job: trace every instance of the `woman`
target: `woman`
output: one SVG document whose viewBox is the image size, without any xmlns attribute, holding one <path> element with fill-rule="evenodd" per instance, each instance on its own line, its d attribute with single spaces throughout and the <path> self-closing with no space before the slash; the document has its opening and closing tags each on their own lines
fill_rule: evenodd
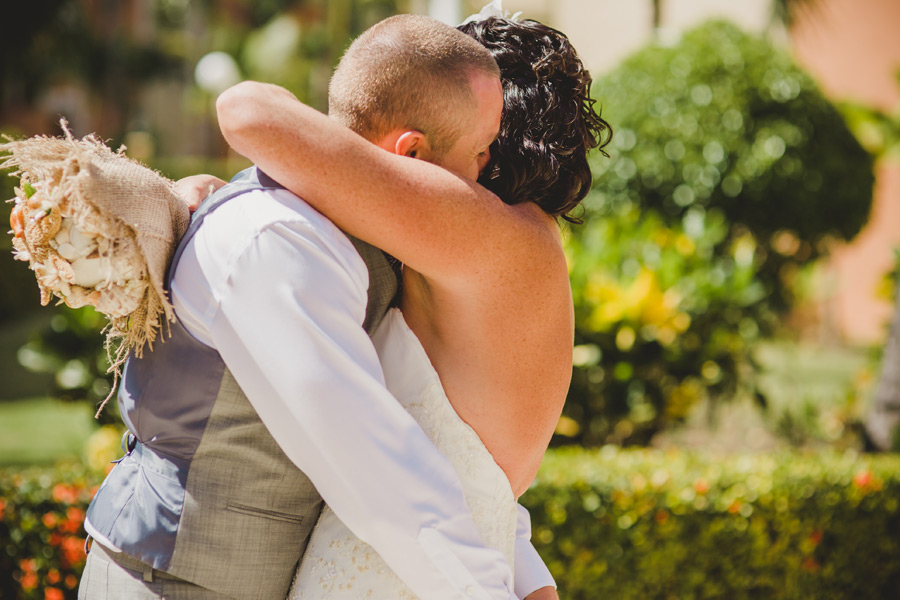
<svg viewBox="0 0 900 600">
<path fill-rule="evenodd" d="M 567 269 L 556 218 L 565 217 L 583 199 L 591 184 L 586 152 L 608 142 L 610 129 L 594 110 L 589 94 L 590 77 L 564 35 L 537 22 L 492 17 L 460 27 L 491 50 L 501 70 L 504 90 L 504 110 L 500 134 L 480 181 L 505 202 L 478 185 L 422 161 L 399 161 L 387 153 L 372 153 L 370 144 L 305 106 L 262 87 L 244 86 L 238 94 L 225 93 L 218 102 L 220 126 L 232 147 L 350 233 L 392 254 L 404 264 L 401 308 L 390 313 L 374 339 L 384 365 L 387 385 L 456 467 L 484 542 L 509 555 L 515 532 L 515 500 L 533 480 L 559 417 L 570 379 L 573 320 Z M 298 574 L 292 597 L 357 598 L 367 590 L 380 596 L 411 597 L 404 585 L 326 509 L 317 526 Z"/>
</svg>

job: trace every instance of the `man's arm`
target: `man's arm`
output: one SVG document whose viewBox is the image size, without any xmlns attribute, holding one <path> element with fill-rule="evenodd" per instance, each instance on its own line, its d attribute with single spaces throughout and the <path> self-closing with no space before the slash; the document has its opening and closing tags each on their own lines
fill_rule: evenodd
<svg viewBox="0 0 900 600">
<path fill-rule="evenodd" d="M 313 229 L 309 223 L 275 223 L 262 229 L 245 247 L 238 248 L 228 230 L 219 233 L 220 241 L 202 236 L 214 231 L 213 219 L 244 204 L 247 220 L 264 207 L 256 197 L 235 199 L 212 214 L 189 248 L 203 271 L 203 253 L 218 255 L 221 285 L 212 285 L 208 336 L 282 450 L 307 475 L 339 518 L 359 537 L 370 544 L 417 595 L 424 598 L 512 598 L 511 573 L 500 552 L 484 547 L 474 526 L 454 470 L 401 405 L 386 391 L 375 350 L 362 328 L 366 299 L 366 268 L 342 234 L 343 245 Z"/>
<path fill-rule="evenodd" d="M 531 542 L 531 524 L 529 512 L 522 506 L 518 504 L 518 513 L 515 549 L 515 591 L 518 598 L 530 600 L 551 600 L 556 597 L 555 581 Z"/>
</svg>

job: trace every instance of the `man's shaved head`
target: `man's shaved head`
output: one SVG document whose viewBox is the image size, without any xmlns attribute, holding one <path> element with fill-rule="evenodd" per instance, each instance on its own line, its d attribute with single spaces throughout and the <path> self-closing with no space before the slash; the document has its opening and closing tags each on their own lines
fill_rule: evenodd
<svg viewBox="0 0 900 600">
<path fill-rule="evenodd" d="M 399 15 L 380 22 L 359 36 L 345 53 L 332 78 L 329 89 L 329 114 L 343 124 L 370 140 L 376 140 L 396 129 L 418 130 L 427 136 L 435 153 L 439 155 L 448 150 L 467 125 L 463 120 L 464 110 L 475 102 L 469 83 L 471 75 L 479 72 L 499 78 L 499 70 L 489 51 L 470 37 L 434 19 L 417 15 Z"/>
</svg>

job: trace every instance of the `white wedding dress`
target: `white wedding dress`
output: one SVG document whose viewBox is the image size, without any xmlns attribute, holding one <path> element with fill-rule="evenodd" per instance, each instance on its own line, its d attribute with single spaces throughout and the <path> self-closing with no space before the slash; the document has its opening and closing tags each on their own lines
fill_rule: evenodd
<svg viewBox="0 0 900 600">
<path fill-rule="evenodd" d="M 517 517 L 516 503 L 507 478 L 472 428 L 455 412 L 445 394 L 438 376 L 419 341 L 407 325 L 399 309 L 391 309 L 373 337 L 384 371 L 387 387 L 421 426 L 426 434 L 450 461 L 460 478 L 466 500 L 472 512 L 475 524 L 486 546 L 501 551 L 512 569 L 513 564 Z M 415 599 L 414 595 L 371 547 L 354 536 L 332 511 L 325 507 L 313 531 L 290 594 L 290 600 Z"/>
</svg>

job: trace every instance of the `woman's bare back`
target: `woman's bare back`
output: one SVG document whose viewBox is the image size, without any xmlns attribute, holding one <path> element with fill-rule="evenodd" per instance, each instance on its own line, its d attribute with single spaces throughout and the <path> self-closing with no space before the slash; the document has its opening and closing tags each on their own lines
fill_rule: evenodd
<svg viewBox="0 0 900 600">
<path fill-rule="evenodd" d="M 405 271 L 402 307 L 405 318 L 425 349 L 455 410 L 475 430 L 507 475 L 516 496 L 522 494 L 533 479 L 560 415 L 571 376 L 571 349 L 573 341 L 572 302 L 566 264 L 556 223 L 535 207 L 522 206 L 522 211 L 531 211 L 536 222 L 533 244 L 527 245 L 516 261 L 496 267 L 495 273 L 480 273 L 470 278 L 470 284 L 444 286 L 410 270 Z"/>
</svg>

